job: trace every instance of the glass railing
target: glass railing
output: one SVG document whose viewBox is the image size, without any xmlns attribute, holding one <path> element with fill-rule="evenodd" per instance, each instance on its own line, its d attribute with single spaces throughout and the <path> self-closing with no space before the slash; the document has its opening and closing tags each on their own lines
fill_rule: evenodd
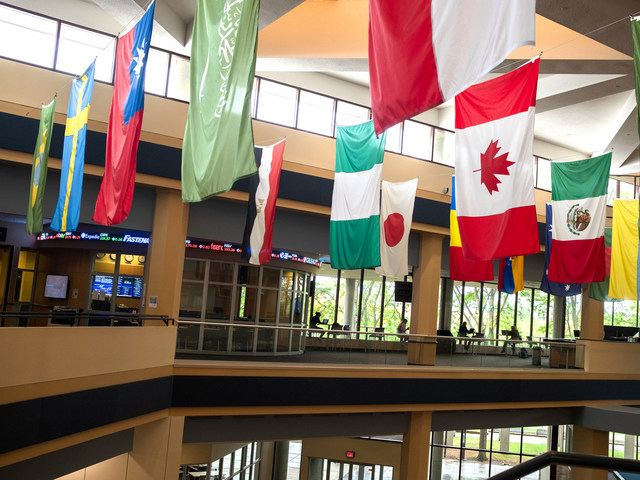
<svg viewBox="0 0 640 480">
<path fill-rule="evenodd" d="M 548 339 L 530 340 L 516 340 L 387 333 L 374 328 L 360 331 L 321 329 L 250 323 L 227 323 L 178 320 L 177 354 L 181 358 L 199 357 L 220 360 L 285 361 L 300 363 L 395 365 L 407 365 L 408 353 L 413 344 L 426 344 L 435 345 L 436 355 L 435 366 L 499 368 L 584 368 L 584 346 L 573 341 Z"/>
</svg>

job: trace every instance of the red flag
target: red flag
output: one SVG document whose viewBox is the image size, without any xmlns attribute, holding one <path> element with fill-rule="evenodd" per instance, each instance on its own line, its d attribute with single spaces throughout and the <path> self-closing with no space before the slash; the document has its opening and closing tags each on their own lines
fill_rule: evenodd
<svg viewBox="0 0 640 480">
<path fill-rule="evenodd" d="M 369 0 L 369 60 L 370 84 L 375 132 L 379 134 L 394 125 L 440 104 L 464 90 L 497 65 L 514 49 L 523 45 L 533 45 L 535 38 L 535 0 L 477 0 L 473 1 L 449 0 Z"/>
<path fill-rule="evenodd" d="M 118 39 L 114 90 L 108 128 L 105 161 L 105 171 L 92 220 L 103 225 L 110 225 L 122 222 L 129 214 L 134 192 L 137 152 L 144 109 L 144 85 L 146 65 L 153 24 L 155 1 L 136 25 L 127 33 Z"/>
</svg>

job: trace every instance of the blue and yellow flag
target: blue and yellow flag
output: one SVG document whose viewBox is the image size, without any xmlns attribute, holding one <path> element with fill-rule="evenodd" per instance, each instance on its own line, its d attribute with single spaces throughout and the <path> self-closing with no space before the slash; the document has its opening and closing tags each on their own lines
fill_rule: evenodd
<svg viewBox="0 0 640 480">
<path fill-rule="evenodd" d="M 27 211 L 26 228 L 27 233 L 32 234 L 37 234 L 43 232 L 42 209 L 42 203 L 47 175 L 49 149 L 52 135 L 57 97 L 54 97 L 53 101 L 48 105 L 42 107 L 38 136 L 36 142 L 34 154 L 29 195 L 29 202 Z"/>
<path fill-rule="evenodd" d="M 499 277 L 498 288 L 500 292 L 511 294 L 524 290 L 523 271 L 524 273 L 524 256 L 512 256 L 514 257 L 501 258 L 499 268 Z"/>
<path fill-rule="evenodd" d="M 87 124 L 94 82 L 95 61 L 82 76 L 73 81 L 68 109 L 63 150 L 63 155 L 59 195 L 53 219 L 50 226 L 53 230 L 61 232 L 74 231 L 77 227 L 79 220 L 84 164 L 84 158 Z"/>
</svg>

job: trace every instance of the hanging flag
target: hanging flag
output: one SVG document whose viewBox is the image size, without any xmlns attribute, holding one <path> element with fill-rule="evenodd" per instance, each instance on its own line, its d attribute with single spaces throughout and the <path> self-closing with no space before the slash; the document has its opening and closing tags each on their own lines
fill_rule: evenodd
<svg viewBox="0 0 640 480">
<path fill-rule="evenodd" d="M 515 256 L 515 257 L 500 258 L 498 288 L 500 292 L 511 294 L 524 290 L 524 282 L 523 278 L 524 266 L 524 256 Z"/>
<path fill-rule="evenodd" d="M 634 60 L 635 82 L 635 86 L 637 109 L 637 122 L 638 136 L 640 140 L 640 17 L 636 17 L 631 20 L 632 33 L 634 49 Z"/>
<path fill-rule="evenodd" d="M 611 299 L 608 295 L 609 291 L 610 277 L 611 257 L 612 235 L 612 227 L 606 227 L 604 231 L 605 253 L 605 281 L 592 283 L 591 282 L 589 290 L 589 297 L 596 300 L 603 301 L 616 301 L 615 299 Z"/>
<path fill-rule="evenodd" d="M 451 0 L 406 0 L 401 2 L 385 0 L 370 0 L 369 5 L 369 66 L 373 116 L 376 132 L 380 133 L 400 122 L 445 102 L 464 90 L 503 61 L 510 52 L 523 45 L 535 45 L 535 0 L 479 0 L 473 1 Z"/>
<path fill-rule="evenodd" d="M 94 82 L 95 60 L 82 76 L 73 80 L 68 108 L 64 141 L 59 196 L 50 228 L 59 232 L 74 231 L 78 225 L 80 212 L 84 165 L 84 158 L 87 124 Z"/>
<path fill-rule="evenodd" d="M 390 277 L 403 277 L 408 275 L 408 245 L 417 188 L 418 178 L 416 178 L 405 182 L 395 183 L 383 181 L 382 185 L 380 233 L 380 248 L 381 266 L 376 268 L 376 273 Z"/>
<path fill-rule="evenodd" d="M 190 66 L 190 102 L 182 152 L 182 196 L 184 202 L 196 202 L 229 190 L 235 181 L 256 174 L 256 168 L 253 147 L 254 143 L 251 119 L 251 95 L 255 69 L 257 42 L 258 0 L 198 0 L 194 22 Z"/>
<path fill-rule="evenodd" d="M 109 119 L 105 160 L 105 171 L 98 195 L 92 220 L 103 225 L 110 225 L 119 223 L 126 219 L 130 212 L 134 191 L 138 146 L 144 110 L 144 92 L 145 74 L 153 25 L 155 2 L 153 2 L 143 16 L 131 30 L 118 39 L 116 59 L 116 71 L 114 85 L 114 90 Z"/>
<path fill-rule="evenodd" d="M 494 278 L 492 260 L 482 260 L 478 261 L 465 259 L 462 252 L 462 241 L 460 235 L 456 213 L 456 197 L 455 174 L 452 178 L 452 188 L 450 218 L 450 237 L 449 260 L 450 277 L 452 280 L 465 281 L 492 281 Z"/>
<path fill-rule="evenodd" d="M 639 241 L 639 200 L 623 200 L 615 199 L 613 205 L 613 215 L 611 257 L 610 280 L 608 296 L 612 298 L 630 300 L 638 300 L 638 265 L 639 257 L 638 253 Z"/>
<path fill-rule="evenodd" d="M 561 283 L 588 283 L 604 281 L 605 275 L 604 229 L 606 213 L 606 198 L 612 153 L 584 160 L 551 163 L 553 216 L 555 222 L 552 234 L 552 249 L 548 272 L 549 280 Z"/>
<path fill-rule="evenodd" d="M 464 257 L 471 260 L 487 260 L 517 255 L 529 255 L 540 251 L 534 193 L 533 158 L 533 133 L 539 58 L 523 66 L 505 75 L 471 87 L 456 97 L 455 108 L 455 143 L 456 153 L 455 170 L 458 184 L 457 205 L 457 216 L 462 242 Z"/>
<path fill-rule="evenodd" d="M 263 147 L 255 147 L 255 159 L 258 170 L 258 174 L 250 178 L 251 182 L 248 205 L 248 211 L 243 240 L 243 258 L 256 265 L 267 263 L 271 260 L 273 231 L 273 223 L 279 186 L 280 175 L 285 144 L 284 139 L 274 145 Z"/>
<path fill-rule="evenodd" d="M 380 235 L 379 228 L 380 206 L 380 182 L 386 137 L 385 133 L 376 138 L 373 126 L 373 121 L 357 125 L 338 128 L 336 144 L 336 165 L 330 222 L 330 252 L 332 269 L 357 269 L 380 266 Z"/>
<path fill-rule="evenodd" d="M 548 203 L 546 205 L 546 211 L 545 264 L 540 289 L 545 292 L 557 296 L 573 296 L 581 293 L 581 284 L 559 283 L 549 281 L 547 277 L 552 247 L 552 217 L 552 205 Z"/>
<path fill-rule="evenodd" d="M 34 152 L 33 163 L 31 175 L 31 187 L 29 193 L 29 204 L 27 209 L 26 228 L 26 232 L 30 234 L 37 234 L 43 232 L 42 207 L 42 201 L 44 194 L 47 175 L 49 150 L 54 122 L 55 110 L 57 95 L 47 106 L 42 106 L 38 135 Z"/>
</svg>

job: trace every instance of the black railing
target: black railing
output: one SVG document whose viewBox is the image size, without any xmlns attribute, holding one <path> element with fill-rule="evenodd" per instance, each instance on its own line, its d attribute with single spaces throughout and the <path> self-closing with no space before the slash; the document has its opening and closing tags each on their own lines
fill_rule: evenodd
<svg viewBox="0 0 640 480">
<path fill-rule="evenodd" d="M 586 468 L 635 473 L 640 473 L 640 461 L 602 456 L 581 454 L 575 453 L 550 451 L 490 477 L 488 480 L 515 480 L 554 464 L 557 465 L 574 466 Z"/>
<path fill-rule="evenodd" d="M 54 310 L 47 312 L 22 312 L 0 311 L 0 326 L 5 327 L 11 326 L 22 327 L 33 326 L 33 320 L 46 320 L 54 325 L 81 326 L 142 326 L 145 321 L 161 321 L 167 326 L 175 324 L 174 319 L 164 315 L 151 315 L 120 312 L 84 312 L 69 310 Z"/>
</svg>

